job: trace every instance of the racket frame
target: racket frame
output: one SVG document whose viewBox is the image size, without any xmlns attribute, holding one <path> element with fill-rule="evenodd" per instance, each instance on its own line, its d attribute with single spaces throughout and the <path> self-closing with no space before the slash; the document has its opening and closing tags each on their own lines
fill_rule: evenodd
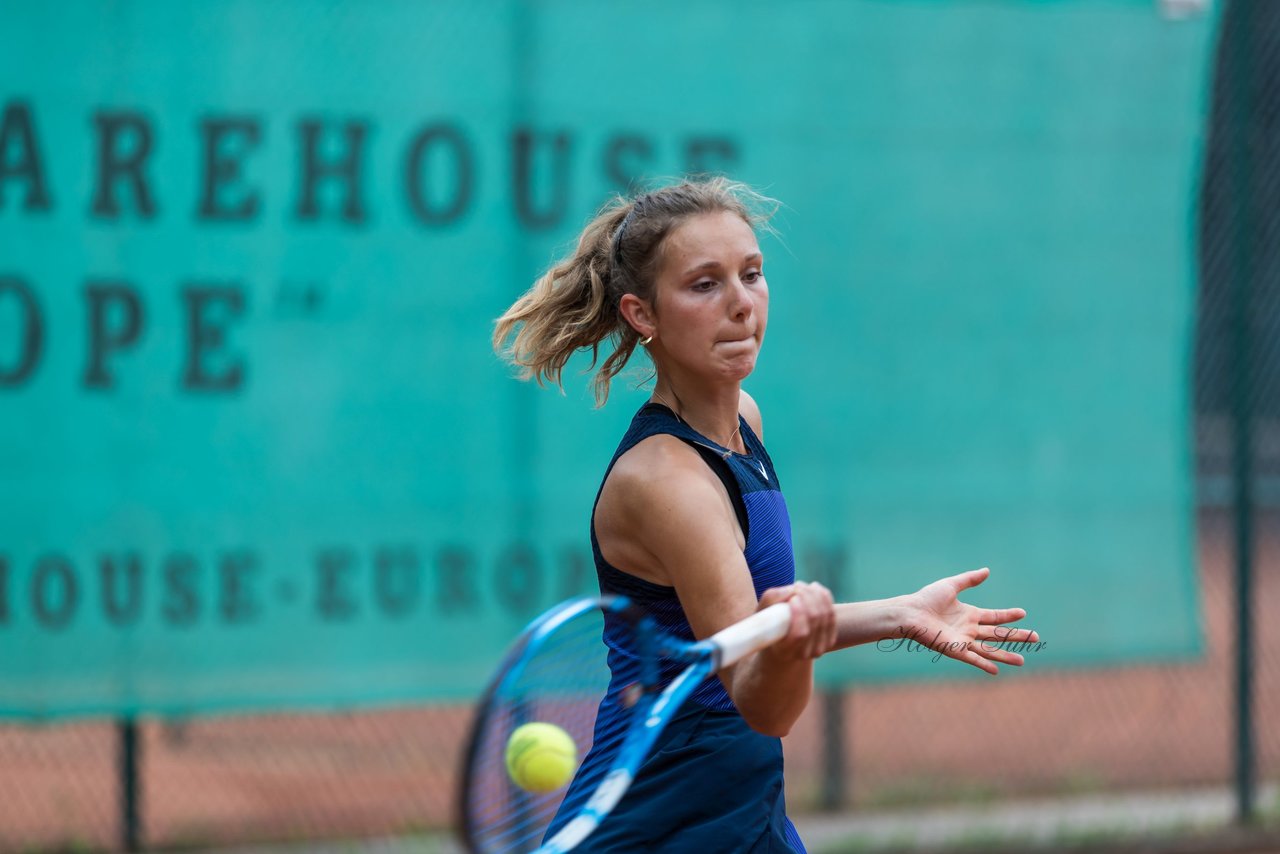
<svg viewBox="0 0 1280 854">
<path fill-rule="evenodd" d="M 674 713 L 705 678 L 782 638 L 789 631 L 791 606 L 782 602 L 758 612 L 694 644 L 671 636 L 623 595 L 576 598 L 558 605 L 534 620 L 514 643 L 483 696 L 464 757 L 458 820 L 467 849 L 476 852 L 485 851 L 475 835 L 466 796 L 471 790 L 473 772 L 493 701 L 505 684 L 519 677 L 525 663 L 560 626 L 594 608 L 621 615 L 635 623 L 637 640 L 654 646 L 642 656 L 643 694 L 636 705 L 649 701 L 648 709 L 639 709 L 612 764 L 581 810 L 533 853 L 538 854 L 562 854 L 573 849 L 594 831 L 624 795 L 657 738 Z M 651 698 L 659 656 L 686 662 L 688 666 L 655 698 Z"/>
</svg>

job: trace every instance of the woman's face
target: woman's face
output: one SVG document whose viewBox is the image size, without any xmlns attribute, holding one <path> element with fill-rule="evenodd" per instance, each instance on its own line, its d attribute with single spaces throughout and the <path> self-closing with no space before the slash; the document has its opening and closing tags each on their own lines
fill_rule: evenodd
<svg viewBox="0 0 1280 854">
<path fill-rule="evenodd" d="M 753 371 L 766 328 L 768 313 L 768 290 L 762 267 L 763 261 L 753 229 L 737 214 L 727 211 L 695 216 L 676 228 L 667 238 L 655 284 L 655 342 L 660 348 L 655 354 L 662 361 L 672 361 L 685 370 L 722 379 L 742 380 Z"/>
</svg>

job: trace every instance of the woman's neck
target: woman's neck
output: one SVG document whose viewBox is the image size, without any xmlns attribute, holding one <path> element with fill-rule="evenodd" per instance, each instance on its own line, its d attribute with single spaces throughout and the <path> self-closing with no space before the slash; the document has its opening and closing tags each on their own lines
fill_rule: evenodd
<svg viewBox="0 0 1280 854">
<path fill-rule="evenodd" d="M 659 376 L 654 388 L 653 399 L 673 410 L 679 419 L 706 437 L 731 450 L 745 452 L 745 446 L 739 435 L 739 415 L 740 385 L 737 383 L 706 388 L 688 382 L 674 383 Z"/>
</svg>

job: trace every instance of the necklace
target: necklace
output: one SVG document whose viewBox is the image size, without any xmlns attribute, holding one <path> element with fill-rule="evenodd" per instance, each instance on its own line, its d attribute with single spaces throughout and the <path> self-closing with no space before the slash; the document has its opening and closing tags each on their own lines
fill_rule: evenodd
<svg viewBox="0 0 1280 854">
<path fill-rule="evenodd" d="M 687 421 L 684 420 L 679 413 L 655 388 L 653 394 L 665 405 L 672 411 L 680 423 L 690 426 Z M 735 427 L 733 431 L 730 435 L 726 444 L 721 447 L 730 448 L 730 444 L 740 433 L 741 419 Z M 725 459 L 728 459 L 733 450 L 725 450 L 723 455 Z M 673 394 L 676 398 L 677 403 L 680 403 L 679 399 L 673 390 Z"/>
</svg>

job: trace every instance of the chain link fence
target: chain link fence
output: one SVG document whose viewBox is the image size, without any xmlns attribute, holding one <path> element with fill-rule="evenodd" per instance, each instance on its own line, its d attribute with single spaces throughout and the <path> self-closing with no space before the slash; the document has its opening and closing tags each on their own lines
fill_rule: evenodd
<svg viewBox="0 0 1280 854">
<path fill-rule="evenodd" d="M 1136 793 L 1175 815 L 1153 828 L 1153 833 L 1221 827 L 1221 811 L 1196 819 L 1196 798 L 1225 796 L 1234 776 L 1234 655 L 1233 528 L 1230 510 L 1207 506 L 1199 513 L 1200 581 L 1206 632 L 1206 654 L 1203 661 L 1036 674 L 1033 665 L 1012 679 L 854 689 L 843 696 L 844 793 L 838 816 L 881 816 L 877 829 L 863 833 L 856 821 L 819 850 L 854 850 L 916 838 L 919 810 L 952 807 L 974 816 L 989 807 L 1028 800 L 1068 805 L 1099 796 L 1114 798 Z M 470 709 L 460 706 L 326 714 L 234 716 L 187 720 L 143 720 L 139 728 L 140 842 L 147 847 L 204 847 L 244 842 L 418 835 L 447 829 L 452 819 L 453 782 Z M 0 726 L 3 850 L 87 850 L 123 848 L 118 726 L 113 721 L 54 725 L 24 724 Z M 1262 618 L 1255 642 L 1256 773 L 1262 784 L 1257 806 L 1262 821 L 1280 820 L 1280 805 L 1273 785 L 1280 773 L 1280 628 Z M 802 815 L 822 809 L 830 738 L 822 702 L 816 702 L 787 741 L 789 802 Z M 1280 607 L 1280 508 L 1267 507 L 1259 512 L 1254 612 L 1265 616 Z M 1077 842 L 1079 831 L 1065 818 L 1049 841 Z M 1141 814 L 1102 827 L 1120 836 L 1131 834 Z M 957 844 L 988 839 L 967 828 L 952 835 Z"/>
</svg>

